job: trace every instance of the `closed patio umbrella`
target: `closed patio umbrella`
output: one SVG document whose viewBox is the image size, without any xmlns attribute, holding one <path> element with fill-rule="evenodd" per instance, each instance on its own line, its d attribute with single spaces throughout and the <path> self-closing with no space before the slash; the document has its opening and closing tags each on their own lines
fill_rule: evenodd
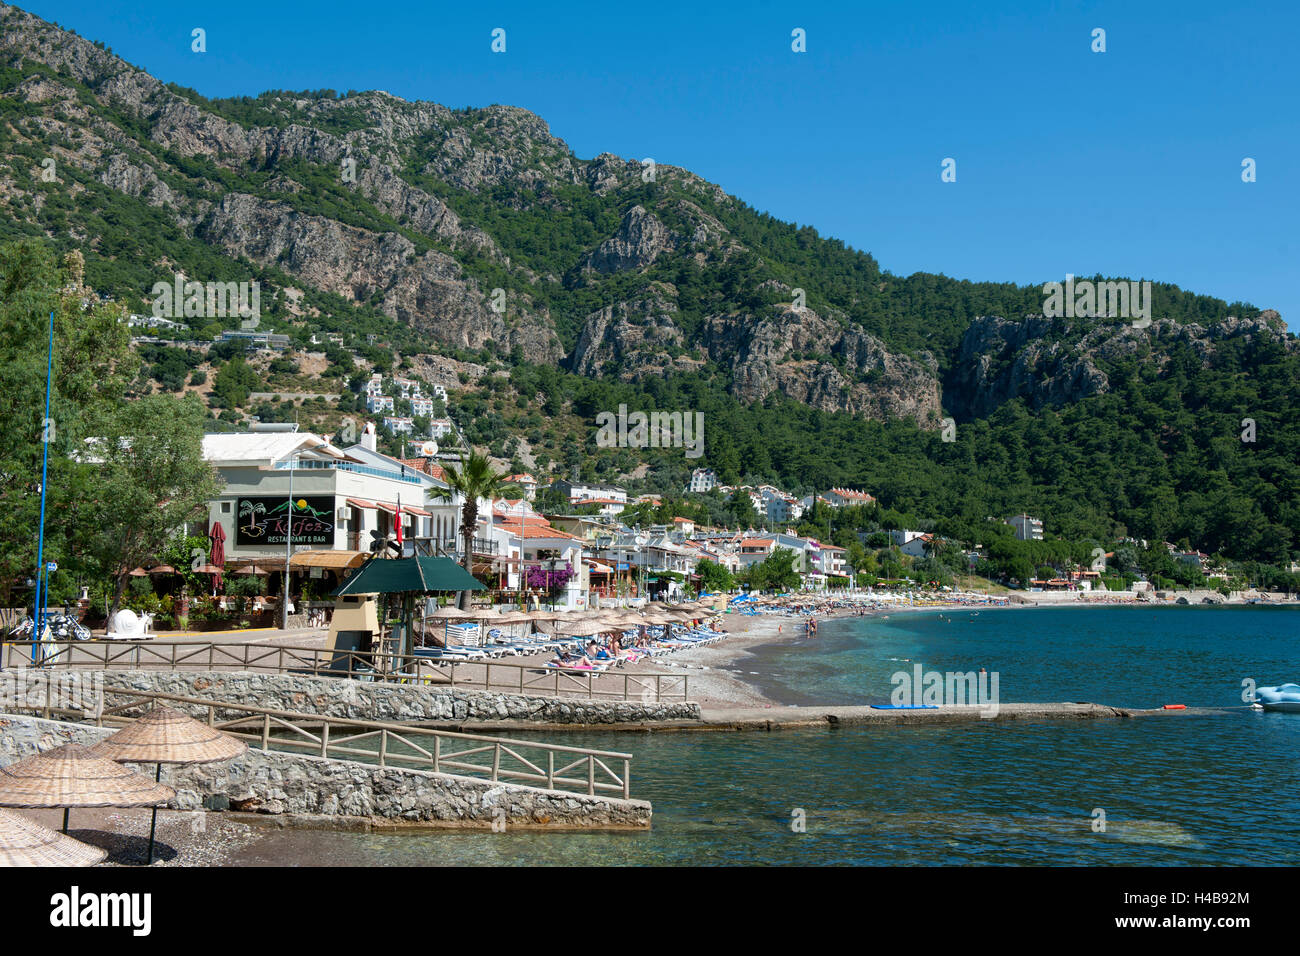
<svg viewBox="0 0 1300 956">
<path fill-rule="evenodd" d="M 22 815 L 5 810 L 0 810 L 0 867 L 57 867 L 92 866 L 102 861 L 107 855 L 107 850 L 85 844 L 46 827 Z"/>
<path fill-rule="evenodd" d="M 209 763 L 230 760 L 243 754 L 248 749 L 246 743 L 195 720 L 171 708 L 157 707 L 92 748 L 96 754 L 118 762 L 146 763 L 153 762 L 157 765 L 155 780 L 159 780 L 162 763 L 181 764 Z M 147 863 L 151 864 L 156 830 L 157 806 L 152 813 Z"/>
<path fill-rule="evenodd" d="M 214 521 L 209 533 L 210 544 L 209 563 L 217 568 L 213 582 L 214 590 L 221 587 L 225 560 L 224 545 L 226 537 L 222 524 Z"/>
</svg>

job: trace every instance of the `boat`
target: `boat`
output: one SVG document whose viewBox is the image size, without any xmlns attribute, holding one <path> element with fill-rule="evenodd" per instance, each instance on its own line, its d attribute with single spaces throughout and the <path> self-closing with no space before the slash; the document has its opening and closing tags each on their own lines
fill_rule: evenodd
<svg viewBox="0 0 1300 956">
<path fill-rule="evenodd" d="M 1257 688 L 1255 692 L 1255 703 L 1266 710 L 1300 713 L 1300 686 L 1293 682 L 1273 687 Z"/>
</svg>

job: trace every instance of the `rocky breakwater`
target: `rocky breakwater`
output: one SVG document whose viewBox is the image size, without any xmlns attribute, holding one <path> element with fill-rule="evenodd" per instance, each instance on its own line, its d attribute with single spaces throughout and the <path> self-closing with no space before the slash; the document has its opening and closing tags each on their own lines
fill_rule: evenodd
<svg viewBox="0 0 1300 956">
<path fill-rule="evenodd" d="M 299 822 L 324 826 L 414 826 L 513 829 L 649 829 L 653 810 L 647 801 L 570 793 L 458 775 L 251 749 L 239 758 L 216 765 L 163 766 L 162 781 L 178 791 L 170 807 L 179 810 L 231 810 L 295 818 Z M 111 729 L 15 715 L 0 715 L 0 766 L 72 741 L 89 747 L 115 732 Z M 135 767 L 151 776 L 153 767 Z"/>
<path fill-rule="evenodd" d="M 106 706 L 128 702 L 128 698 L 112 695 L 115 688 L 218 700 L 233 704 L 340 718 L 408 723 L 472 723 L 476 721 L 516 721 L 542 724 L 603 725 L 700 719 L 700 709 L 697 703 L 681 701 L 651 702 L 532 696 L 431 686 L 368 683 L 347 679 L 288 674 L 141 671 L 103 671 Z M 197 717 L 207 709 L 195 704 L 189 708 Z"/>
</svg>

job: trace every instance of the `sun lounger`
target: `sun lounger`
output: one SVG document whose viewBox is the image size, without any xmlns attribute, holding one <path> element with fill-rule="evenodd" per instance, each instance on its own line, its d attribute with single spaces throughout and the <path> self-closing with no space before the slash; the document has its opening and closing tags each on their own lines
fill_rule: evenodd
<svg viewBox="0 0 1300 956">
<path fill-rule="evenodd" d="M 601 664 L 564 663 L 552 660 L 545 663 L 545 668 L 574 673 L 601 673 L 607 670 L 607 665 Z"/>
</svg>

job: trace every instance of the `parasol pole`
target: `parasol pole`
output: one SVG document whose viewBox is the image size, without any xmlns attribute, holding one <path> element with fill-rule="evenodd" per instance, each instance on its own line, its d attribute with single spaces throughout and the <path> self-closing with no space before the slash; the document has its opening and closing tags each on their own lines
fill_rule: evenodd
<svg viewBox="0 0 1300 956">
<path fill-rule="evenodd" d="M 151 823 L 147 854 L 146 861 L 146 865 L 152 865 L 155 842 L 156 825 L 158 809 L 156 805 L 151 808 Z M 155 781 L 160 783 L 161 766 L 161 762 L 156 763 L 156 772 Z"/>
</svg>

